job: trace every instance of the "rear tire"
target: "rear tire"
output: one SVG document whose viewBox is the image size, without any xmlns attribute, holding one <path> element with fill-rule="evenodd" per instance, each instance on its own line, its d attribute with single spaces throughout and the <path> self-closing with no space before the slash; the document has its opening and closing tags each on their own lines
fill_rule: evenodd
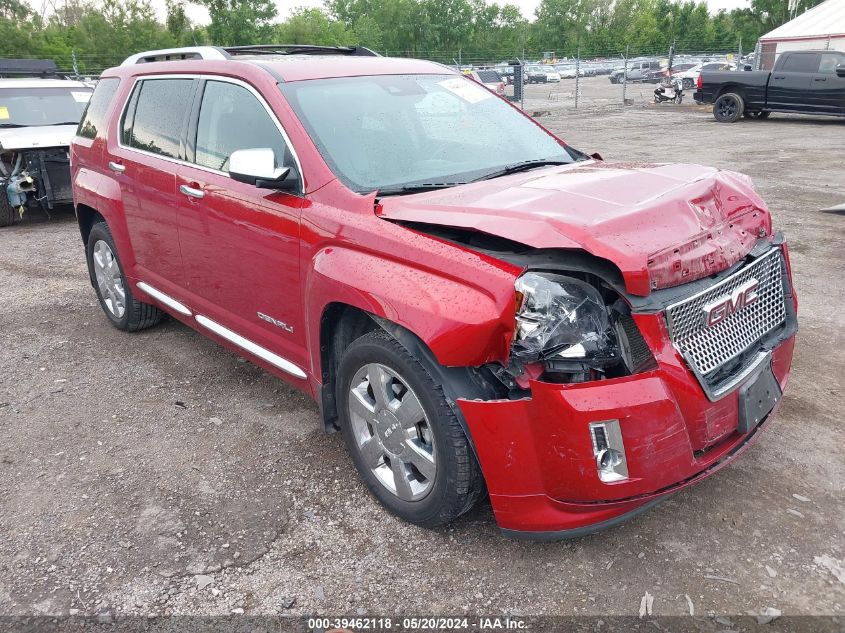
<svg viewBox="0 0 845 633">
<path fill-rule="evenodd" d="M 339 420 L 345 442 L 361 478 L 369 490 L 384 507 L 408 522 L 428 528 L 449 523 L 472 508 L 485 491 L 483 478 L 468 438 L 441 390 L 420 361 L 385 331 L 373 331 L 355 340 L 345 351 L 338 369 L 336 387 Z"/>
<path fill-rule="evenodd" d="M 17 211 L 9 202 L 5 190 L 0 189 L 0 227 L 11 226 L 14 222 Z"/>
<path fill-rule="evenodd" d="M 86 250 L 89 273 L 102 309 L 113 326 L 120 330 L 131 332 L 142 330 L 157 324 L 163 319 L 165 313 L 155 306 L 138 300 L 134 296 L 124 274 L 113 238 L 106 222 L 97 222 L 91 229 Z"/>
<path fill-rule="evenodd" d="M 713 113 L 714 117 L 718 122 L 727 123 L 731 123 L 735 122 L 741 118 L 745 109 L 744 101 L 741 96 L 735 93 L 726 93 L 719 96 L 715 102 L 713 108 Z"/>
</svg>

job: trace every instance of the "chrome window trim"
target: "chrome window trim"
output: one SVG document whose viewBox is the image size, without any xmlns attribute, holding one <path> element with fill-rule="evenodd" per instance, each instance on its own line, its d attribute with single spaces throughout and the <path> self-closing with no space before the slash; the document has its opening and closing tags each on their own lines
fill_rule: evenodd
<svg viewBox="0 0 845 633">
<path fill-rule="evenodd" d="M 118 118 L 119 122 L 124 120 L 133 94 L 138 84 L 144 81 L 162 79 L 183 79 L 215 81 L 237 85 L 246 89 L 256 98 L 268 114 L 282 136 L 292 156 L 298 171 L 300 189 L 304 194 L 304 175 L 299 157 L 291 140 L 278 118 L 262 96 L 253 86 L 241 80 L 220 75 L 201 73 L 178 73 L 176 74 L 164 74 L 136 75 L 129 91 Z M 153 157 L 177 164 L 224 176 L 233 180 L 228 172 L 207 167 L 185 160 L 165 156 L 122 144 L 122 123 L 116 129 L 116 138 L 118 147 L 124 150 Z"/>
<path fill-rule="evenodd" d="M 200 314 L 195 314 L 195 320 L 199 325 L 215 334 L 283 371 L 300 379 L 305 379 L 306 375 L 303 370 L 290 361 L 261 346 L 212 320 Z"/>
</svg>

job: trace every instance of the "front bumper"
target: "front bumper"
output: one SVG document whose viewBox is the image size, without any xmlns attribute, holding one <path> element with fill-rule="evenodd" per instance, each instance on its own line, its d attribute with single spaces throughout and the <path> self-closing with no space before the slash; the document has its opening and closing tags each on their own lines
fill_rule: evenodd
<svg viewBox="0 0 845 633">
<path fill-rule="evenodd" d="M 739 393 L 743 384 L 716 402 L 711 402 L 668 338 L 661 315 L 636 316 L 637 325 L 651 344 L 659 368 L 645 373 L 603 381 L 566 385 L 532 381 L 530 399 L 496 401 L 460 400 L 459 405 L 468 426 L 485 477 L 497 523 L 509 535 L 555 539 L 579 536 L 609 527 L 644 510 L 665 497 L 715 472 L 739 455 L 754 440 L 776 411 L 746 434 L 739 431 Z M 610 483 L 599 480 L 589 427 L 590 422 L 620 420 L 630 477 Z M 786 386 L 795 342 L 793 334 L 771 350 L 772 371 L 782 390 Z"/>
</svg>

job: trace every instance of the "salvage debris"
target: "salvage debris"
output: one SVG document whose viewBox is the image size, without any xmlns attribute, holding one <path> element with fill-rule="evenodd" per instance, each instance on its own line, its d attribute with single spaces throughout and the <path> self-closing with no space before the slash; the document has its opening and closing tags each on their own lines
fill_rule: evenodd
<svg viewBox="0 0 845 633">
<path fill-rule="evenodd" d="M 838 560 L 826 554 L 824 555 L 814 557 L 814 563 L 833 574 L 839 581 L 841 583 L 845 584 L 845 564 Z"/>
<path fill-rule="evenodd" d="M 641 598 L 641 602 L 639 610 L 639 617 L 642 618 L 646 615 L 652 616 L 652 609 L 654 597 L 647 591 L 646 591 L 644 596 Z"/>
<path fill-rule="evenodd" d="M 196 575 L 195 578 L 198 590 L 202 591 L 207 587 L 215 581 L 211 576 L 205 575 Z"/>
<path fill-rule="evenodd" d="M 714 580 L 736 584 L 740 584 L 737 580 L 730 578 L 712 575 L 704 575 L 704 579 Z"/>
<path fill-rule="evenodd" d="M 761 610 L 759 617 L 757 615 L 757 622 L 762 625 L 770 623 L 776 619 L 781 616 L 782 612 L 780 610 L 773 607 L 766 607 Z"/>
</svg>

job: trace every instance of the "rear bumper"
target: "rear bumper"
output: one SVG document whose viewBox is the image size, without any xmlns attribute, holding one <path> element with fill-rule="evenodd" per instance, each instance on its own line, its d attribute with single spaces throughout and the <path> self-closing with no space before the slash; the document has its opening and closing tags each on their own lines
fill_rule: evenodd
<svg viewBox="0 0 845 633">
<path fill-rule="evenodd" d="M 510 401 L 459 401 L 483 470 L 498 525 L 510 536 L 538 539 L 572 538 L 605 529 L 643 511 L 673 493 L 713 473 L 740 455 L 761 432 L 778 408 L 747 434 L 739 431 L 739 392 L 743 384 L 717 402 L 710 402 L 665 335 L 662 318 L 656 315 L 637 318 L 638 325 L 648 341 L 663 340 L 662 347 L 652 350 L 659 364 L 656 370 L 628 377 L 574 385 L 532 382 L 530 398 Z M 599 480 L 589 427 L 591 422 L 619 420 L 630 474 L 627 480 L 608 483 Z M 794 345 L 794 334 L 772 349 L 772 371 L 782 390 L 787 382 Z"/>
<path fill-rule="evenodd" d="M 696 103 L 701 105 L 705 104 L 705 98 L 702 92 L 698 90 L 693 93 L 693 98 Z"/>
</svg>

